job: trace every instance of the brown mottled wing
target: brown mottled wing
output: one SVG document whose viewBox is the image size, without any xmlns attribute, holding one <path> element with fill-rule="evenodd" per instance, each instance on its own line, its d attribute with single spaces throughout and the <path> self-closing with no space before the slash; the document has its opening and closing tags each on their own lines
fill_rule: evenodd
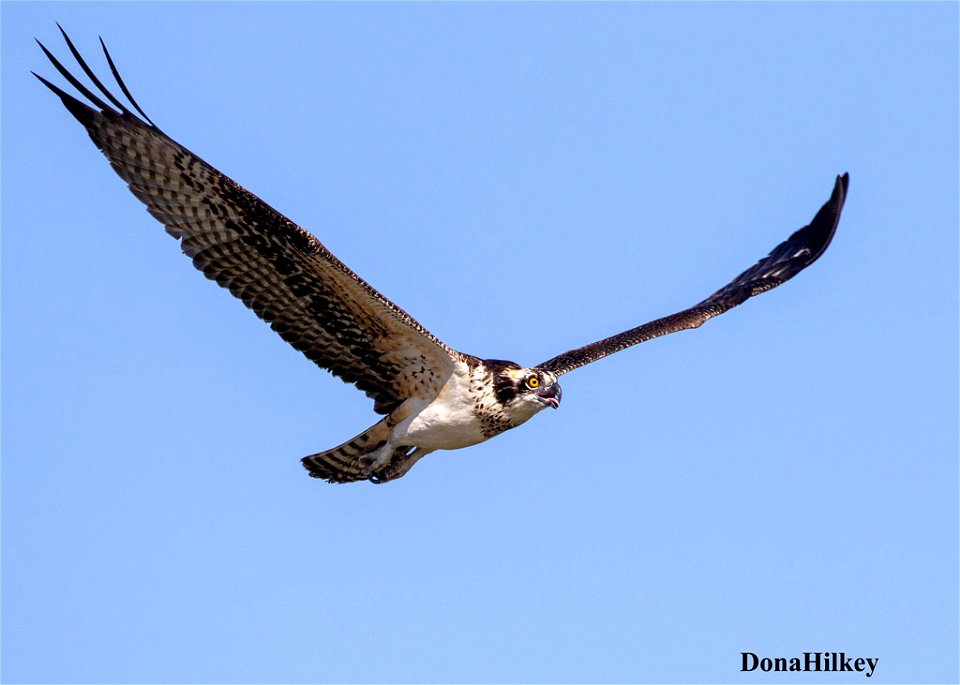
<svg viewBox="0 0 960 685">
<path fill-rule="evenodd" d="M 461 357 L 335 258 L 316 238 L 160 131 L 133 100 L 104 47 L 109 65 L 123 93 L 148 124 L 136 116 L 102 85 L 64 33 L 68 46 L 85 73 L 113 106 L 90 91 L 41 45 L 60 73 L 97 108 L 91 107 L 37 75 L 60 98 L 133 192 L 176 239 L 199 270 L 235 295 L 288 342 L 315 363 L 365 392 L 374 399 L 377 412 L 386 413 L 423 385 L 448 376 L 454 360 Z"/>
<path fill-rule="evenodd" d="M 848 173 L 837 177 L 831 197 L 818 212 L 810 224 L 798 230 L 761 260 L 705 300 L 690 308 L 585 346 L 566 352 L 537 366 L 560 375 L 624 349 L 657 337 L 687 329 L 697 328 L 706 321 L 727 311 L 754 296 L 776 287 L 794 276 L 818 259 L 828 247 L 836 230 L 846 196 L 849 180 Z"/>
</svg>

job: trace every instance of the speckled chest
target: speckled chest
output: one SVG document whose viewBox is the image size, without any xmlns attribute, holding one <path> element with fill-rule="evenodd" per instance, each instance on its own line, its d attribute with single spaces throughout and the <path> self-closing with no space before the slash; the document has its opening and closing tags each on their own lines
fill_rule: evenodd
<svg viewBox="0 0 960 685">
<path fill-rule="evenodd" d="M 472 369 L 469 386 L 469 396 L 473 404 L 473 409 L 480 423 L 482 432 L 486 438 L 490 438 L 514 427 L 519 424 L 512 419 L 505 410 L 505 405 L 498 396 L 495 381 L 495 371 L 481 364 Z"/>
</svg>

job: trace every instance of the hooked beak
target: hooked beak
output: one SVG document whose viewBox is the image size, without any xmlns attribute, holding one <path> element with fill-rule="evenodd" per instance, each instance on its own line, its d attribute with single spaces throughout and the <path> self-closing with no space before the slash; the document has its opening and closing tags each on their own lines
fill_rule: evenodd
<svg viewBox="0 0 960 685">
<path fill-rule="evenodd" d="M 555 409 L 559 408 L 562 392 L 559 382 L 552 385 L 537 392 L 537 397 Z"/>
</svg>

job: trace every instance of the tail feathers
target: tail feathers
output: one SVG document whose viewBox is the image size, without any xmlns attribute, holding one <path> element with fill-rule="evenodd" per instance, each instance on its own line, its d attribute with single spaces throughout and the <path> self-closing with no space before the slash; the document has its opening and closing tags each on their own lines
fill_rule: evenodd
<svg viewBox="0 0 960 685">
<path fill-rule="evenodd" d="M 301 461 L 311 477 L 320 478 L 332 483 L 346 483 L 370 479 L 369 462 L 365 463 L 360 459 L 379 449 L 386 443 L 392 429 L 385 418 L 353 439 L 335 448 L 304 457 Z"/>
</svg>

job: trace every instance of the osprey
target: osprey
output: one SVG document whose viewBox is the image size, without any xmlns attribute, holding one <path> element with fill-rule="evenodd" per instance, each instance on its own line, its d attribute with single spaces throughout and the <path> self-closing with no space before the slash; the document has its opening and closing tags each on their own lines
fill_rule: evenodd
<svg viewBox="0 0 960 685">
<path fill-rule="evenodd" d="M 702 302 L 680 312 L 569 351 L 529 368 L 507 361 L 480 358 L 451 349 L 330 253 L 315 237 L 162 132 L 135 102 L 101 39 L 104 57 L 128 105 L 104 87 L 61 27 L 68 48 L 102 98 L 89 89 L 40 43 L 41 49 L 64 78 L 86 98 L 88 105 L 35 73 L 77 119 L 120 176 L 203 274 L 228 289 L 279 335 L 316 364 L 365 392 L 383 418 L 359 435 L 339 446 L 301 459 L 310 475 L 334 483 L 368 480 L 380 484 L 404 476 L 419 459 L 433 451 L 457 449 L 477 444 L 522 424 L 546 407 L 557 408 L 561 400 L 559 376 L 623 349 L 666 334 L 692 328 L 793 277 L 823 255 L 835 232 L 848 189 L 848 174 L 837 177 L 831 196 L 808 225 L 798 230 L 765 257 Z"/>
</svg>

